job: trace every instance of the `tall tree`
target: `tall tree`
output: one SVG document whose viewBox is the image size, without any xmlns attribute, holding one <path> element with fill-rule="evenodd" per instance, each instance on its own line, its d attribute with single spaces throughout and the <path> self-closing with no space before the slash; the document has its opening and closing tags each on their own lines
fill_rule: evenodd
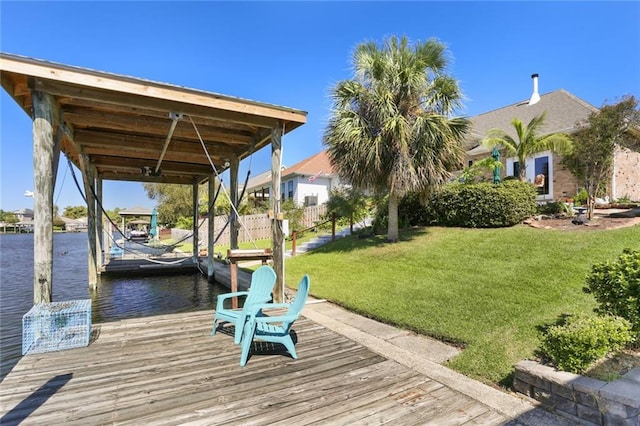
<svg viewBox="0 0 640 426">
<path fill-rule="evenodd" d="M 18 218 L 15 214 L 15 213 L 2 210 L 0 210 L 0 222 L 5 222 L 9 224 L 14 224 L 18 222 L 19 222 Z"/>
<path fill-rule="evenodd" d="M 512 136 L 502 129 L 491 129 L 487 132 L 487 136 L 483 139 L 482 144 L 488 148 L 492 148 L 496 146 L 502 146 L 509 156 L 516 157 L 519 163 L 519 177 L 521 181 L 526 181 L 526 159 L 539 152 L 549 150 L 565 155 L 570 153 L 573 148 L 573 143 L 571 138 L 565 134 L 560 133 L 556 133 L 541 135 L 540 130 L 544 123 L 546 112 L 533 118 L 526 127 L 521 120 L 514 118 L 511 123 L 515 130 L 517 139 L 513 138 Z"/>
<path fill-rule="evenodd" d="M 380 45 L 373 42 L 363 43 L 356 48 L 353 57 L 354 78 L 337 83 L 331 91 L 333 110 L 323 138 L 331 162 L 342 178 L 359 190 L 373 190 L 379 193 L 387 192 L 389 197 L 389 218 L 387 234 L 387 241 L 398 241 L 398 201 L 410 191 L 426 196 L 434 187 L 447 181 L 452 171 L 461 168 L 463 155 L 461 143 L 469 126 L 468 120 L 460 117 L 452 118 L 454 112 L 461 104 L 462 95 L 456 80 L 446 73 L 448 60 L 445 45 L 433 39 L 411 45 L 406 37 L 398 38 L 392 35 Z"/>
<path fill-rule="evenodd" d="M 596 197 L 604 194 L 606 186 L 609 182 L 612 170 L 615 150 L 617 145 L 640 151 L 640 112 L 637 101 L 634 96 L 625 96 L 616 104 L 603 106 L 600 110 L 591 114 L 585 123 L 581 123 L 581 127 L 574 136 L 575 142 L 575 149 L 573 153 L 565 158 L 563 162 L 576 177 L 583 183 L 588 195 L 588 217 L 592 217 Z"/>
<path fill-rule="evenodd" d="M 149 198 L 158 202 L 158 221 L 163 224 L 170 226 L 176 225 L 181 217 L 192 218 L 193 192 L 191 185 L 166 184 L 150 183 L 143 183 L 143 186 Z"/>
<path fill-rule="evenodd" d="M 193 217 L 192 208 L 193 189 L 191 185 L 168 184 L 156 183 L 142 183 L 149 199 L 157 200 L 158 204 L 157 210 L 159 222 L 165 225 L 170 226 L 176 225 L 180 218 L 188 220 Z M 207 185 L 201 185 L 199 188 L 199 215 L 207 215 L 209 204 Z M 216 214 L 224 214 L 230 212 L 230 204 L 227 197 L 222 190 L 220 191 L 214 207 Z M 216 188 L 220 185 L 216 178 Z"/>
<path fill-rule="evenodd" d="M 330 214 L 334 214 L 338 217 L 349 218 L 350 232 L 353 233 L 353 227 L 354 223 L 365 219 L 369 212 L 369 205 L 370 198 L 360 191 L 345 187 L 340 187 L 330 191 L 329 198 L 327 202 L 327 209 Z"/>
<path fill-rule="evenodd" d="M 86 217 L 88 213 L 88 210 L 86 206 L 66 206 L 63 212 L 63 216 L 68 218 L 75 219 Z"/>
</svg>

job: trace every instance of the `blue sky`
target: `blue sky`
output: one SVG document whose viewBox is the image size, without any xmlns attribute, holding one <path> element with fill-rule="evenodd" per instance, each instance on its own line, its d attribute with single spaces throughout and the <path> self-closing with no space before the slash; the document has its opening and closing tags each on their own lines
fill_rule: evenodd
<svg viewBox="0 0 640 426">
<path fill-rule="evenodd" d="M 540 94 L 563 88 L 595 106 L 610 103 L 629 93 L 640 98 L 640 1 L 615 2 L 359 2 L 28 2 L 0 1 L 0 47 L 1 51 L 60 63 L 170 83 L 308 111 L 308 123 L 283 138 L 283 164 L 291 165 L 322 150 L 322 135 L 330 113 L 330 89 L 338 81 L 351 78 L 351 53 L 360 42 L 381 40 L 390 35 L 406 36 L 412 41 L 436 38 L 447 44 L 452 60 L 449 72 L 459 80 L 466 98 L 461 115 L 471 116 L 527 99 L 532 91 L 531 73 L 538 73 Z M 22 194 L 33 187 L 31 120 L 2 89 L 0 109 L 0 209 L 9 211 L 32 206 L 32 200 Z M 141 183 L 104 182 L 104 204 L 107 209 L 155 205 L 147 198 Z M 84 204 L 68 170 L 66 159 L 62 156 L 53 202 L 61 208 Z M 241 163 L 240 177 L 243 181 L 249 168 L 253 176 L 269 169 L 270 148 L 265 148 Z"/>
</svg>

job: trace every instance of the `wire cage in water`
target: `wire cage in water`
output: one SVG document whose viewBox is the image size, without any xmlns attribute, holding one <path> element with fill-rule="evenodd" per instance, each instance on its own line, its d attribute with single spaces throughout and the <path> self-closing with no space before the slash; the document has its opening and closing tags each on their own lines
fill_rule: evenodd
<svg viewBox="0 0 640 426">
<path fill-rule="evenodd" d="M 89 342 L 91 330 L 91 299 L 35 304 L 22 318 L 23 331 L 22 352 L 23 355 L 48 352 L 87 346 Z"/>
</svg>

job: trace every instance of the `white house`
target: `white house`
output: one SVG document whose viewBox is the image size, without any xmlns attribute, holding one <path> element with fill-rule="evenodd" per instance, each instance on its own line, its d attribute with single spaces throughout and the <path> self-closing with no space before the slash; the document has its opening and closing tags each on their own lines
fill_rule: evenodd
<svg viewBox="0 0 640 426">
<path fill-rule="evenodd" d="M 282 202 L 292 199 L 297 206 L 312 206 L 324 204 L 328 201 L 330 191 L 340 184 L 339 179 L 331 166 L 327 153 L 324 150 L 289 167 L 282 166 L 281 188 L 280 189 Z M 263 201 L 268 201 L 271 190 L 271 172 L 267 171 L 248 180 L 246 192 L 251 202 L 257 203 Z"/>
</svg>

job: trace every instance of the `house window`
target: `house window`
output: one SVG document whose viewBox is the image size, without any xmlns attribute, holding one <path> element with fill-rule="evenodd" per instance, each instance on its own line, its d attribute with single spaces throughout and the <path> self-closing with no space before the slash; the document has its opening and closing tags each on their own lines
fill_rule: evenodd
<svg viewBox="0 0 640 426">
<path fill-rule="evenodd" d="M 292 180 L 288 182 L 288 198 L 292 199 L 293 197 L 293 180 Z"/>
<path fill-rule="evenodd" d="M 535 158 L 534 166 L 535 170 L 535 175 L 536 177 L 534 181 L 538 189 L 538 195 L 549 195 L 549 158 L 550 157 L 546 156 Z"/>
<path fill-rule="evenodd" d="M 281 183 L 281 200 L 285 200 L 285 184 L 283 183 Z"/>
<path fill-rule="evenodd" d="M 312 206 L 316 206 L 318 203 L 318 196 L 316 195 L 312 196 L 305 196 L 304 203 L 305 207 Z"/>
<path fill-rule="evenodd" d="M 471 167 L 473 164 L 473 160 L 469 160 L 468 163 L 468 167 Z"/>
</svg>

